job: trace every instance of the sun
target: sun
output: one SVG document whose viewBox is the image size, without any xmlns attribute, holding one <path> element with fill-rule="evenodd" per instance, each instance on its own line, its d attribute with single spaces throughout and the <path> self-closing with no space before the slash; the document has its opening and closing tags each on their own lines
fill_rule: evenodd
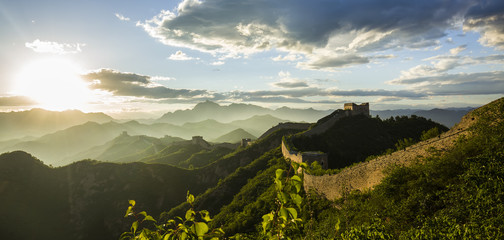
<svg viewBox="0 0 504 240">
<path fill-rule="evenodd" d="M 14 86 L 13 90 L 14 94 L 28 97 L 37 102 L 39 107 L 51 110 L 82 109 L 90 99 L 91 93 L 86 84 L 81 78 L 80 75 L 83 71 L 76 63 L 68 59 L 67 58 L 45 58 L 32 61 L 23 66 L 15 78 Z"/>
</svg>

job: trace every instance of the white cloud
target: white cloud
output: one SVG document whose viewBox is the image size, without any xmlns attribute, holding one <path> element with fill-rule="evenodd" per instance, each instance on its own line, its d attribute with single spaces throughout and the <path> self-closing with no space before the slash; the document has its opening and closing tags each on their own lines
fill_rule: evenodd
<svg viewBox="0 0 504 240">
<path fill-rule="evenodd" d="M 81 46 L 82 47 L 83 47 L 87 44 L 77 43 L 71 43 L 73 44 L 65 43 L 61 43 L 46 41 L 42 41 L 38 39 L 37 39 L 32 42 L 26 42 L 25 45 L 26 47 L 31 49 L 36 52 L 40 53 L 63 54 L 71 54 L 78 53 L 82 52 Z"/>
<path fill-rule="evenodd" d="M 119 20 L 124 21 L 130 21 L 130 18 L 126 17 L 121 14 L 117 13 L 115 13 L 115 15 Z"/>
<path fill-rule="evenodd" d="M 209 64 L 215 66 L 223 65 L 226 63 L 223 61 L 216 61 Z"/>
<path fill-rule="evenodd" d="M 288 54 L 284 56 L 280 55 L 278 55 L 278 56 L 271 59 L 274 61 L 295 61 L 302 60 L 303 58 L 301 54 Z"/>
<path fill-rule="evenodd" d="M 472 18 L 467 19 L 464 23 L 463 31 L 475 31 L 481 34 L 479 41 L 482 45 L 493 47 L 500 50 L 504 50 L 504 28 L 501 26 L 504 26 L 504 14 L 501 8 L 501 12 L 495 11 L 498 12 L 494 15 L 488 16 L 479 16 Z M 489 12 L 493 10 L 488 9 Z"/>
<path fill-rule="evenodd" d="M 170 81 L 175 80 L 175 78 L 162 76 L 151 76 L 150 79 L 152 81 Z"/>
<path fill-rule="evenodd" d="M 271 59 L 275 61 L 296 61 L 298 68 L 329 71 L 354 65 L 367 64 L 375 52 L 390 49 L 398 50 L 405 49 L 439 49 L 442 38 L 446 37 L 448 30 L 459 28 L 464 20 L 464 29 L 478 31 L 484 34 L 482 42 L 489 45 L 498 46 L 501 41 L 500 17 L 485 18 L 492 13 L 479 14 L 473 13 L 483 5 L 472 0 L 450 1 L 394 1 L 385 3 L 378 1 L 366 1 L 362 2 L 346 1 L 336 3 L 319 0 L 309 1 L 295 1 L 284 4 L 276 1 L 250 0 L 237 1 L 231 0 L 202 1 L 196 0 L 185 0 L 180 3 L 173 11 L 165 10 L 151 19 L 136 24 L 141 27 L 153 37 L 168 45 L 188 48 L 212 54 L 220 59 L 245 57 L 252 54 L 273 49 L 285 53 Z"/>
<path fill-rule="evenodd" d="M 307 81 L 294 78 L 291 77 L 291 73 L 287 71 L 280 71 L 278 74 L 279 78 L 280 76 L 280 81 L 278 82 L 271 83 L 271 85 L 275 87 L 291 89 L 296 88 L 305 88 L 310 87 Z"/>
<path fill-rule="evenodd" d="M 453 55 L 459 55 L 457 54 L 467 49 L 467 45 L 462 45 L 460 46 L 459 46 L 455 48 L 450 49 L 450 53 Z"/>
<path fill-rule="evenodd" d="M 430 77 L 442 76 L 447 74 L 447 72 L 461 66 L 477 65 L 486 64 L 491 64 L 500 65 L 504 64 L 504 55 L 492 55 L 473 58 L 468 56 L 460 57 L 462 56 L 439 55 L 441 56 L 437 56 L 425 59 L 425 60 L 429 60 L 431 65 L 418 65 L 407 70 L 401 72 L 399 77 L 386 83 L 393 84 L 426 84 L 424 79 L 430 79 Z"/>
<path fill-rule="evenodd" d="M 195 58 L 187 56 L 185 53 L 179 50 L 175 53 L 170 55 L 171 56 L 167 59 L 179 61 L 184 61 L 196 59 L 200 59 L 199 58 Z"/>
</svg>

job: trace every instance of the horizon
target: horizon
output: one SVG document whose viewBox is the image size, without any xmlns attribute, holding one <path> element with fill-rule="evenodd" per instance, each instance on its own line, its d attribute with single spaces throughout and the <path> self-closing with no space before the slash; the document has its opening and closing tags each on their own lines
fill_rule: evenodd
<svg viewBox="0 0 504 240">
<path fill-rule="evenodd" d="M 300 108 L 284 106 L 273 108 L 265 107 L 253 104 L 245 103 L 238 103 L 222 104 L 207 100 L 202 102 L 197 103 L 187 108 L 176 109 L 171 111 L 147 112 L 149 113 L 143 112 L 113 112 L 91 111 L 83 111 L 79 109 L 75 109 L 53 110 L 37 107 L 26 109 L 19 109 L 7 111 L 0 111 L 0 113 L 25 112 L 36 110 L 39 110 L 53 112 L 59 112 L 78 111 L 87 114 L 98 113 L 102 113 L 113 118 L 115 120 L 122 120 L 120 121 L 129 120 L 146 120 L 150 119 L 152 120 L 160 118 L 165 114 L 169 113 L 173 113 L 177 111 L 193 110 L 196 106 L 196 105 L 207 102 L 216 103 L 221 107 L 225 107 L 229 106 L 233 104 L 243 104 L 262 107 L 274 111 L 285 107 L 290 109 L 297 110 L 304 110 L 313 109 L 317 111 L 334 111 L 339 109 L 343 109 L 343 103 L 340 107 L 324 109 L 319 109 L 311 107 L 304 108 Z M 380 112 L 389 111 L 405 111 L 409 110 L 418 111 L 427 111 L 437 109 L 448 110 L 452 110 L 456 111 L 459 110 L 476 109 L 482 106 L 449 107 L 445 108 L 408 108 L 386 109 L 373 109 L 371 104 L 370 106 L 370 111 Z"/>
<path fill-rule="evenodd" d="M 451 2 L 433 0 L 418 2 L 343 1 L 338 3 L 293 1 L 286 5 L 276 1 L 240 1 L 221 0 L 145 1 L 140 2 L 104 1 L 69 2 L 60 0 L 36 1 L 32 0 L 14 1 L 0 0 L 0 57 L 3 63 L 0 67 L 0 112 L 18 111 L 39 108 L 58 111 L 74 109 L 84 112 L 102 112 L 108 115 L 125 116 L 119 119 L 152 118 L 174 110 L 190 109 L 205 99 L 223 105 L 241 103 L 276 109 L 284 106 L 299 109 L 313 108 L 319 110 L 339 109 L 345 102 L 369 102 L 372 110 L 422 109 L 478 107 L 504 96 L 504 31 L 501 26 L 504 20 L 504 2 L 495 0 L 482 2 L 470 0 Z"/>
</svg>

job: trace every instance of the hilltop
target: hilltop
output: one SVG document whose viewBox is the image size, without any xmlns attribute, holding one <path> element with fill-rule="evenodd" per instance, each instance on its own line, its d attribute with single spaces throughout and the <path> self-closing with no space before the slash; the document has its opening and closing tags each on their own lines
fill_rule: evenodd
<svg viewBox="0 0 504 240">
<path fill-rule="evenodd" d="M 0 112 L 0 140 L 4 140 L 18 138 L 22 138 L 28 136 L 36 137 L 59 130 L 91 121 L 100 123 L 104 123 L 113 120 L 111 117 L 103 113 L 86 113 L 76 110 L 69 110 L 60 112 L 56 111 L 50 111 L 36 108 L 27 111 L 11 112 Z"/>
</svg>

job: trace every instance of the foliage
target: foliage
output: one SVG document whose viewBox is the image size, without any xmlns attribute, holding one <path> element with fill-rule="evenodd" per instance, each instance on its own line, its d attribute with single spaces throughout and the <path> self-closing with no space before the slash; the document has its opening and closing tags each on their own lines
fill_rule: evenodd
<svg viewBox="0 0 504 240">
<path fill-rule="evenodd" d="M 359 116 L 344 117 L 339 120 L 325 132 L 319 135 L 313 136 L 304 136 L 300 134 L 290 138 L 294 146 L 301 151 L 320 151 L 328 153 L 328 158 L 329 168 L 333 169 L 346 167 L 356 163 L 364 161 L 368 156 L 382 154 L 388 149 L 396 148 L 395 144 L 399 141 L 405 141 L 410 144 L 419 140 L 422 132 L 436 127 L 443 132 L 449 129 L 428 119 L 416 116 L 406 117 L 406 116 L 391 118 L 384 120 L 359 115 Z"/>
<path fill-rule="evenodd" d="M 209 230 L 208 223 L 212 221 L 209 212 L 205 210 L 198 211 L 194 210 L 193 204 L 194 202 L 194 196 L 188 192 L 187 195 L 187 203 L 191 205 L 191 207 L 186 213 L 184 218 L 178 217 L 174 219 L 170 219 L 164 222 L 159 222 L 149 215 L 144 211 L 136 213 L 134 210 L 136 203 L 133 199 L 129 201 L 130 205 L 126 212 L 125 217 L 134 217 L 135 221 L 131 224 L 130 232 L 123 233 L 120 238 L 121 240 L 134 239 L 170 240 L 173 239 L 217 239 L 225 233 L 219 228 Z M 139 226 L 144 226 L 140 231 Z"/>
<path fill-rule="evenodd" d="M 322 165 L 317 161 L 313 161 L 308 168 L 305 169 L 305 170 L 308 174 L 316 176 L 329 175 L 335 174 L 340 172 L 342 170 L 340 169 L 323 169 Z"/>
<path fill-rule="evenodd" d="M 412 139 L 414 138 L 405 138 L 403 139 L 399 139 L 395 146 L 397 150 L 403 150 L 410 146 L 411 146 L 417 142 Z"/>
<path fill-rule="evenodd" d="M 424 141 L 440 135 L 440 132 L 437 126 L 426 131 L 422 131 L 422 134 L 420 138 L 421 141 Z"/>
<path fill-rule="evenodd" d="M 270 239 L 283 239 L 285 238 L 290 239 L 289 235 L 292 236 L 300 232 L 303 220 L 298 217 L 298 213 L 301 209 L 302 199 L 300 192 L 303 187 L 302 175 L 303 169 L 307 168 L 305 163 L 291 162 L 291 168 L 289 172 L 282 169 L 277 169 L 274 182 L 277 193 L 276 196 L 276 202 L 277 208 L 273 211 L 267 214 L 263 215 L 262 229 L 264 234 Z M 290 178 L 290 172 L 301 172 L 300 176 L 295 174 Z"/>
</svg>

